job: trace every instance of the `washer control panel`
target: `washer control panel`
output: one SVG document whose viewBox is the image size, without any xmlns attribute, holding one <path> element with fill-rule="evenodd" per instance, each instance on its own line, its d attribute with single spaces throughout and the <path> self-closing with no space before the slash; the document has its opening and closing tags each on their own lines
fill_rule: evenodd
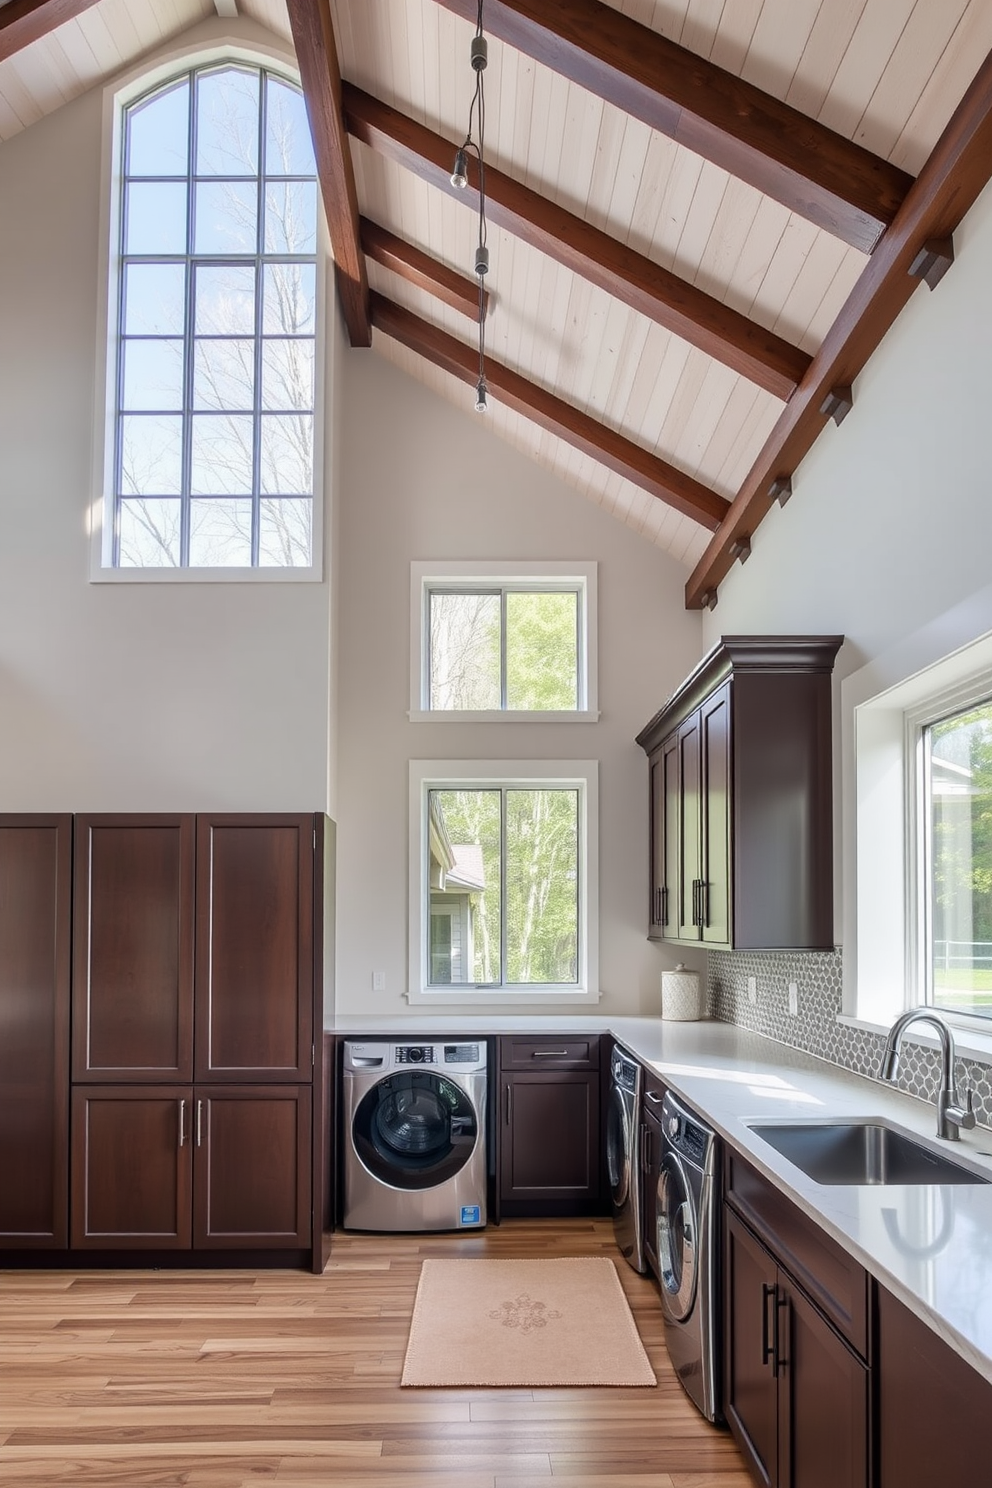
<svg viewBox="0 0 992 1488">
<path fill-rule="evenodd" d="M 399 1065 L 414 1064 L 435 1064 L 435 1051 L 433 1046 L 415 1046 L 396 1046 L 395 1051 L 395 1063 Z"/>
</svg>

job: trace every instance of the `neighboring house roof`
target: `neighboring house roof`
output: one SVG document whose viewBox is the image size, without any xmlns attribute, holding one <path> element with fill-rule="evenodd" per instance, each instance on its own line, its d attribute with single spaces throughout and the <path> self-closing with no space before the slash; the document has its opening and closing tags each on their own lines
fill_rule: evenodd
<svg viewBox="0 0 992 1488">
<path fill-rule="evenodd" d="M 446 876 L 445 889 L 462 888 L 481 891 L 486 887 L 482 846 L 478 844 L 451 844 L 455 864 Z"/>
</svg>

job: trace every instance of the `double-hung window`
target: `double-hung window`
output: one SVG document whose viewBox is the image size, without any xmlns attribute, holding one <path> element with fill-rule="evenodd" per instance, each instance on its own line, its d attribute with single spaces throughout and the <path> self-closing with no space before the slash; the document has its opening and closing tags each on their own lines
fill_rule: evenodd
<svg viewBox="0 0 992 1488">
<path fill-rule="evenodd" d="M 596 762 L 412 761 L 410 779 L 411 1001 L 596 1001 L 597 994 L 596 883 Z"/>
<path fill-rule="evenodd" d="M 101 565 L 119 570 L 310 569 L 314 564 L 315 355 L 317 322 L 317 194 L 314 159 L 302 93 L 298 87 L 266 69 L 232 62 L 191 69 L 126 106 L 122 119 L 114 394 L 110 490 Z"/>
</svg>

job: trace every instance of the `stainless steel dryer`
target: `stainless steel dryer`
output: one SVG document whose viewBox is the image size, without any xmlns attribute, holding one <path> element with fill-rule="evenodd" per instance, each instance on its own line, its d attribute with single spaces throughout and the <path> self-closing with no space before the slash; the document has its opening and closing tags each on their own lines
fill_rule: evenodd
<svg viewBox="0 0 992 1488">
<path fill-rule="evenodd" d="M 344 1186 L 343 1221 L 345 1228 L 379 1231 L 426 1231 L 477 1228 L 486 1225 L 486 1107 L 487 1051 L 484 1040 L 417 1043 L 345 1042 L 343 1056 Z"/>
<path fill-rule="evenodd" d="M 636 1271 L 643 1272 L 646 1268 L 643 1245 L 640 1166 L 641 1153 L 640 1114 L 642 1071 L 639 1063 L 615 1046 L 611 1059 L 611 1076 L 607 1107 L 605 1133 L 606 1161 L 616 1242 L 623 1256 Z"/>
<path fill-rule="evenodd" d="M 679 1379 L 692 1400 L 709 1420 L 721 1419 L 718 1389 L 719 1271 L 719 1149 L 714 1132 L 693 1112 L 667 1092 L 662 1103 L 662 1148 L 655 1211 L 662 1302 L 667 1350 Z"/>
</svg>

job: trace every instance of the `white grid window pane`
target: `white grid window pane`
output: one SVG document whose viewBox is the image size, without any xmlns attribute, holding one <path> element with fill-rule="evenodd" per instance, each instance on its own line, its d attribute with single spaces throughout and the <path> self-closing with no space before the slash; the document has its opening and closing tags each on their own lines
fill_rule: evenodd
<svg viewBox="0 0 992 1488">
<path fill-rule="evenodd" d="M 127 411 L 144 410 L 166 412 L 181 412 L 183 405 L 184 341 L 177 339 L 158 340 L 130 339 L 124 345 L 124 372 L 122 396 L 122 408 Z"/>
<path fill-rule="evenodd" d="M 260 504 L 259 566 L 267 567 L 290 568 L 309 566 L 312 562 L 312 529 L 313 503 L 310 497 L 263 498 Z"/>
<path fill-rule="evenodd" d="M 251 416 L 226 415 L 194 415 L 191 422 L 191 467 L 190 488 L 192 495 L 252 495 L 252 486 L 254 421 Z"/>
<path fill-rule="evenodd" d="M 314 254 L 316 250 L 317 197 L 315 181 L 267 182 L 265 193 L 265 219 L 264 252 L 274 254 Z"/>
<path fill-rule="evenodd" d="M 251 413 L 254 405 L 255 370 L 254 365 L 255 341 L 243 339 L 205 339 L 196 341 L 194 346 L 193 407 L 199 410 L 213 410 Z"/>
<path fill-rule="evenodd" d="M 130 255 L 177 255 L 185 253 L 187 186 L 185 182 L 138 182 L 129 182 L 126 189 L 126 219 L 125 252 Z"/>
<path fill-rule="evenodd" d="M 121 567 L 155 568 L 172 568 L 180 566 L 181 503 L 178 499 L 136 498 L 123 500 L 119 507 L 119 562 Z"/>
<path fill-rule="evenodd" d="M 257 72 L 234 68 L 201 74 L 197 80 L 197 130 L 196 175 L 256 177 L 258 171 L 259 101 L 260 78 Z"/>
<path fill-rule="evenodd" d="M 255 288 L 256 274 L 254 265 L 211 265 L 199 264 L 195 269 L 194 332 L 197 336 L 224 336 L 255 335 Z"/>
<path fill-rule="evenodd" d="M 314 341 L 308 338 L 286 338 L 264 340 L 262 348 L 262 407 L 269 412 L 290 410 L 307 411 L 312 410 L 314 398 Z"/>
<path fill-rule="evenodd" d="M 127 335 L 144 335 L 183 336 L 185 327 L 185 297 L 186 269 L 183 263 L 132 263 L 127 266 L 125 273 L 122 331 Z"/>
<path fill-rule="evenodd" d="M 136 414 L 123 416 L 121 420 L 121 487 L 123 495 L 180 495 L 182 486 L 182 417 Z"/>
<path fill-rule="evenodd" d="M 316 267 L 309 263 L 278 263 L 265 266 L 263 281 L 263 309 L 262 330 L 265 335 L 312 335 L 316 327 L 315 311 L 316 303 Z"/>
<path fill-rule="evenodd" d="M 282 495 L 311 494 L 313 485 L 313 418 L 310 414 L 290 415 L 266 415 L 261 418 L 261 490 L 263 495 Z"/>
<path fill-rule="evenodd" d="M 189 83 L 186 79 L 131 110 L 128 117 L 126 170 L 130 176 L 186 177 L 188 170 L 189 120 Z"/>
<path fill-rule="evenodd" d="M 265 151 L 265 172 L 267 176 L 315 175 L 316 169 L 305 104 L 302 93 L 270 77 L 267 88 Z"/>
<path fill-rule="evenodd" d="M 257 189 L 253 181 L 207 181 L 198 181 L 195 186 L 195 210 L 194 253 L 205 255 L 255 253 L 257 233 Z"/>
<path fill-rule="evenodd" d="M 252 503 L 250 499 L 213 499 L 209 500 L 193 500 L 190 504 L 190 567 L 251 567 Z"/>
</svg>

